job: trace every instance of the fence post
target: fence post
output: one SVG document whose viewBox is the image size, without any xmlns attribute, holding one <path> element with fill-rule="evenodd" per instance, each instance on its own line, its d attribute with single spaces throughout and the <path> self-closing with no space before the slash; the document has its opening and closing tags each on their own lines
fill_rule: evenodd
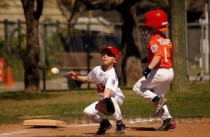
<svg viewBox="0 0 210 137">
<path fill-rule="evenodd" d="M 42 53 L 43 51 L 42 60 L 42 66 L 43 64 L 42 68 L 43 82 L 43 91 L 46 91 L 46 56 L 45 58 L 46 54 L 46 41 L 47 29 L 47 25 L 45 22 L 43 25 L 43 36 L 44 36 L 43 40 Z"/>
<path fill-rule="evenodd" d="M 4 30 L 6 42 L 6 46 L 9 53 L 10 51 L 10 46 L 9 42 L 10 40 L 10 36 L 8 28 L 9 21 L 8 20 L 4 20 Z"/>
<path fill-rule="evenodd" d="M 208 40 L 209 46 L 208 44 L 209 48 L 209 53 L 208 51 L 209 57 L 208 55 L 209 59 L 208 61 L 209 65 L 210 65 L 210 21 L 209 22 L 210 18 L 210 0 L 208 0 Z M 210 83 L 210 66 L 209 66 L 208 70 L 209 68 L 209 85 Z"/>
</svg>

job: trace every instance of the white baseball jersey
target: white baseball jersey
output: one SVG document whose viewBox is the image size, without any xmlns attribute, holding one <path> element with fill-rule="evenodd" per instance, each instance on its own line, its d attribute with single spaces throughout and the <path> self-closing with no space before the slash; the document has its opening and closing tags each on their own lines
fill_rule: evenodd
<svg viewBox="0 0 210 137">
<path fill-rule="evenodd" d="M 97 91 L 102 98 L 104 94 L 104 89 L 107 88 L 111 90 L 112 91 L 110 96 L 113 97 L 117 96 L 122 99 L 124 98 L 124 96 L 121 90 L 118 86 L 119 83 L 118 78 L 117 76 L 114 68 L 111 68 L 111 69 L 104 72 L 105 71 L 103 71 L 101 66 L 96 66 L 95 68 L 91 70 L 89 74 L 87 75 L 87 79 L 89 82 L 93 82 L 96 83 L 97 87 Z"/>
<path fill-rule="evenodd" d="M 125 98 L 121 90 L 118 86 L 119 82 L 114 68 L 111 68 L 111 69 L 104 72 L 101 66 L 96 66 L 95 68 L 91 70 L 89 74 L 87 76 L 87 81 L 96 83 L 97 87 L 97 91 L 101 98 L 103 98 L 105 88 L 107 88 L 111 90 L 112 91 L 110 96 L 112 100 L 115 107 L 115 112 L 113 115 L 115 121 L 122 120 L 122 116 L 120 108 L 120 106 L 123 102 L 124 97 Z M 95 105 L 99 102 L 97 101 L 95 101 L 84 109 L 84 114 L 90 117 L 92 121 L 99 123 L 101 122 L 102 118 L 99 114 L 98 110 L 95 109 Z"/>
</svg>

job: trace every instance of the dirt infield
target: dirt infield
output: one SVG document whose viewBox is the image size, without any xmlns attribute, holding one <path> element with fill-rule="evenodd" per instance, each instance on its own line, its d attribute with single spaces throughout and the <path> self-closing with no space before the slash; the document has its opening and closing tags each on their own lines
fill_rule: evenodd
<svg viewBox="0 0 210 137">
<path fill-rule="evenodd" d="M 154 128 L 160 127 L 161 123 L 160 121 L 150 122 L 127 122 L 126 120 L 126 131 L 125 136 L 129 136 L 150 137 L 163 137 L 161 136 L 170 137 L 210 137 L 210 118 L 206 119 L 202 118 L 203 119 L 182 119 L 176 120 L 177 127 L 175 129 L 168 131 L 154 131 Z M 37 127 L 39 128 L 23 126 L 22 124 L 14 124 L 12 125 L 1 125 L 0 128 L 0 137 L 22 137 L 53 136 L 69 135 L 82 136 L 94 136 L 98 126 L 97 124 L 68 124 L 67 128 Z M 122 135 L 115 135 L 115 125 L 112 121 L 113 126 L 112 129 L 111 129 L 107 131 L 107 135 L 116 136 L 124 136 Z"/>
</svg>

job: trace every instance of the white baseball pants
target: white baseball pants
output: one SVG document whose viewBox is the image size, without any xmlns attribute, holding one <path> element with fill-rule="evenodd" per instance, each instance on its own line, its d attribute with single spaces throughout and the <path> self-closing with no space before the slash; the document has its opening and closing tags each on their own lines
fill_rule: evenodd
<svg viewBox="0 0 210 137">
<path fill-rule="evenodd" d="M 97 101 L 95 102 L 94 102 L 85 108 L 84 111 L 83 111 L 86 116 L 90 117 L 90 118 L 93 122 L 100 123 L 102 120 L 101 116 L 99 114 L 100 112 L 99 111 L 95 109 L 95 105 L 99 102 Z M 123 99 L 122 99 L 117 96 L 113 97 L 110 98 L 112 99 L 115 109 L 115 113 L 113 115 L 113 119 L 114 117 L 115 121 L 122 120 L 122 116 L 120 106 L 123 102 Z"/>
<path fill-rule="evenodd" d="M 167 90 L 167 89 L 170 85 L 174 77 L 174 73 L 172 68 L 162 68 L 158 69 L 153 69 L 150 74 L 149 74 L 147 79 L 143 76 L 133 87 L 133 91 L 137 93 L 136 94 L 146 99 L 151 101 L 155 96 L 163 97 L 164 99 L 164 95 Z M 166 105 L 163 106 L 164 111 L 162 115 L 160 115 L 160 118 L 164 119 L 169 118 L 171 118 L 171 116 L 168 109 Z M 151 90 L 148 89 L 153 89 L 153 93 Z"/>
</svg>

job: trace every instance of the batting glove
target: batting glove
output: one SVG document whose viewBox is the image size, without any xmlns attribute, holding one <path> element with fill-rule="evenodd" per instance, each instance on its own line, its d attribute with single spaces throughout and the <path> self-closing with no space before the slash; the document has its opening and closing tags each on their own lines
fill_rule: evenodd
<svg viewBox="0 0 210 137">
<path fill-rule="evenodd" d="M 151 71 L 151 69 L 147 67 L 148 68 L 144 69 L 143 74 L 145 76 L 146 80 L 148 76 Z"/>
</svg>

